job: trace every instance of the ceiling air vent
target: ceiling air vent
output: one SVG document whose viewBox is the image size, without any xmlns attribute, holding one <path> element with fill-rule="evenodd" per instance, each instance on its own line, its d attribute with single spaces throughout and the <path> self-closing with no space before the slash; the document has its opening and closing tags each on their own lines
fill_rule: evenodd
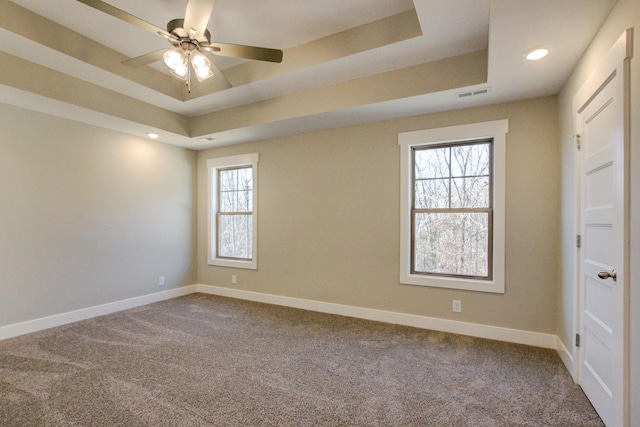
<svg viewBox="0 0 640 427">
<path fill-rule="evenodd" d="M 489 93 L 491 90 L 490 86 L 485 88 L 482 88 L 464 92 L 460 92 L 456 94 L 458 99 L 470 98 L 471 97 L 479 95 L 483 95 Z"/>
</svg>

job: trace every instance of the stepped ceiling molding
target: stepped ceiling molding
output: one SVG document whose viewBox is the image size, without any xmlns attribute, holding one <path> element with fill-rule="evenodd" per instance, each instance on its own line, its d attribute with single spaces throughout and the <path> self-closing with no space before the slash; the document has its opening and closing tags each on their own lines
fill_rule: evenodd
<svg viewBox="0 0 640 427">
<path fill-rule="evenodd" d="M 202 82 L 193 81 L 190 94 L 183 83 L 171 76 L 162 61 L 135 69 L 120 63 L 124 60 L 171 46 L 167 40 L 73 0 L 0 0 L 0 101 L 142 137 L 151 131 L 160 135 L 159 141 L 197 150 L 219 146 L 409 116 L 557 94 L 566 79 L 613 6 L 616 0 L 258 0 L 217 0 L 208 27 L 214 41 L 274 48 L 285 51 L 282 64 L 215 56 L 210 57 L 232 87 L 227 88 L 219 75 Z M 104 0 L 108 3 L 163 29 L 171 19 L 184 17 L 186 0 Z M 551 51 L 547 58 L 536 62 L 524 60 L 523 53 L 535 47 L 546 47 Z"/>
</svg>

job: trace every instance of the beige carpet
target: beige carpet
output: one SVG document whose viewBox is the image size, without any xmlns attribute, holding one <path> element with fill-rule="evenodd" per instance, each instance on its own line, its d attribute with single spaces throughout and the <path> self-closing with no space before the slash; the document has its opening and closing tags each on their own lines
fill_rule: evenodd
<svg viewBox="0 0 640 427">
<path fill-rule="evenodd" d="M 603 426 L 580 388 L 574 384 L 554 351 L 447 334 L 199 294 L 187 296 L 0 342 L 0 426 L 463 426 Z"/>
</svg>

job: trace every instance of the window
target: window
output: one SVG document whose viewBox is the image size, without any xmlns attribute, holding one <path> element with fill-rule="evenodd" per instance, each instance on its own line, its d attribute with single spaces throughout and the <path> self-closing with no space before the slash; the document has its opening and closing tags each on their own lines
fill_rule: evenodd
<svg viewBox="0 0 640 427">
<path fill-rule="evenodd" d="M 210 196 L 209 233 L 209 264 L 218 266 L 257 269 L 257 166 L 259 157 L 257 153 L 251 154 L 207 160 L 210 186 L 209 191 Z"/>
<path fill-rule="evenodd" d="M 492 223 L 491 176 L 492 140 L 415 147 L 412 151 L 413 174 L 412 233 L 412 273 L 454 276 L 484 279 L 491 279 L 491 257 L 492 236 L 490 232 Z"/>
<path fill-rule="evenodd" d="M 216 226 L 217 226 L 217 254 L 219 258 L 246 260 L 252 260 L 252 248 L 253 192 L 253 172 L 250 165 L 226 169 L 218 169 L 217 189 L 218 207 Z"/>
<path fill-rule="evenodd" d="M 504 293 L 504 193 L 507 120 L 496 121 L 398 134 L 402 158 L 401 177 L 401 260 L 400 283 L 409 284 Z"/>
</svg>

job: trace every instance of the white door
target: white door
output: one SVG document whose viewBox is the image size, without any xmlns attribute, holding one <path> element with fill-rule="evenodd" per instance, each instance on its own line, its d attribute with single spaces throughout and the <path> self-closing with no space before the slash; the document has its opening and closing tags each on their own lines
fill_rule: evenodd
<svg viewBox="0 0 640 427">
<path fill-rule="evenodd" d="M 615 46 L 610 54 L 575 98 L 577 132 L 580 145 L 581 221 L 580 280 L 580 340 L 578 381 L 600 416 L 608 427 L 623 427 L 627 421 L 627 386 L 628 370 L 627 345 L 628 315 L 626 304 L 628 297 L 626 286 L 628 230 L 626 212 L 628 212 L 625 157 L 627 134 L 625 121 L 627 100 L 624 93 L 628 90 L 626 71 L 626 37 L 621 38 L 625 50 Z"/>
</svg>

